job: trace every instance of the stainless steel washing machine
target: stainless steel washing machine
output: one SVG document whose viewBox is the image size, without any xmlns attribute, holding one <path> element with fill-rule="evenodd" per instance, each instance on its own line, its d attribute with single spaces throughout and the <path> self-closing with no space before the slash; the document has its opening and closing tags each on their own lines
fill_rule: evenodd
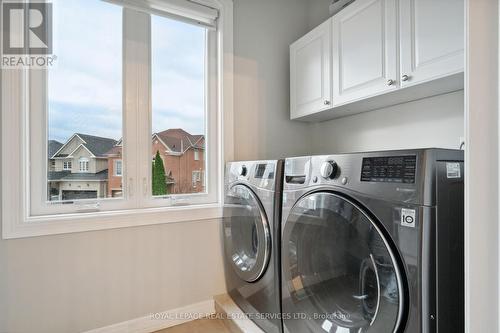
<svg viewBox="0 0 500 333">
<path fill-rule="evenodd" d="M 279 251 L 281 196 L 283 177 L 283 161 L 256 161 L 254 162 L 238 162 L 228 163 L 226 168 L 223 237 L 225 260 L 225 274 L 227 287 L 231 297 L 247 315 L 251 319 L 267 333 L 278 333 L 282 331 L 281 310 Z"/>
<path fill-rule="evenodd" d="M 282 303 L 284 331 L 290 333 L 322 332 L 337 333 L 388 333 L 392 332 L 427 333 L 464 332 L 464 303 L 463 222 L 464 216 L 463 151 L 430 149 L 378 152 L 292 158 L 285 161 L 282 220 Z"/>
</svg>

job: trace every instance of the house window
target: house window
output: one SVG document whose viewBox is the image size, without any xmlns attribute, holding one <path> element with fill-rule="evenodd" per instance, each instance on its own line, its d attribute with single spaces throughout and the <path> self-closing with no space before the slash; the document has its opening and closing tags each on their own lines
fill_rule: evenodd
<svg viewBox="0 0 500 333">
<path fill-rule="evenodd" d="M 82 172 L 88 172 L 89 170 L 89 159 L 85 158 L 80 158 L 79 161 L 79 171 Z"/>
<path fill-rule="evenodd" d="M 220 214 L 222 160 L 222 108 L 230 103 L 232 87 L 224 72 L 232 68 L 230 59 L 232 43 L 232 0 L 178 1 L 174 0 L 148 1 L 52 0 L 53 54 L 57 56 L 55 65 L 43 70 L 11 70 L 2 72 L 2 96 L 10 96 L 2 101 L 2 138 L 14 138 L 16 156 L 6 156 L 3 150 L 3 166 L 17 176 L 9 180 L 3 188 L 25 188 L 30 190 L 2 201 L 5 207 L 20 207 L 16 210 L 1 209 L 10 216 L 1 221 L 22 221 L 38 230 L 32 234 L 49 234 L 57 231 L 43 223 L 58 219 L 59 232 L 82 231 L 94 221 L 102 222 L 103 215 L 112 220 L 101 224 L 107 228 L 119 219 L 121 225 L 144 224 L 140 218 L 131 219 L 129 214 L 119 214 L 120 210 L 132 211 L 136 214 L 153 214 L 152 207 L 158 207 L 154 214 L 168 210 L 164 217 L 151 219 L 164 222 L 186 220 Z M 152 145 L 159 146 L 163 168 L 157 175 L 152 170 L 160 164 L 150 162 L 157 149 Z M 197 171 L 196 180 L 207 179 L 202 191 L 192 191 L 192 171 Z M 188 153 L 196 148 L 197 169 L 192 170 L 188 163 Z M 2 230 L 18 230 L 18 235 L 29 229 L 12 224 Z M 207 215 L 192 212 L 200 209 L 212 212 Z M 122 176 L 124 167 L 128 176 L 113 179 L 113 175 Z M 153 195 L 153 186 L 158 186 L 160 195 Z M 182 203 L 183 209 L 169 209 Z M 17 134 L 27 132 L 25 140 Z M 28 126 L 31 124 L 46 124 L 46 126 Z M 73 173 L 57 171 L 79 170 Z M 79 164 L 73 168 L 71 160 Z M 36 169 L 30 165 L 43 165 Z M 93 224 L 92 229 L 102 228 Z"/>
<path fill-rule="evenodd" d="M 197 186 L 197 182 L 198 184 L 201 180 L 201 171 L 193 171 L 192 174 L 192 186 L 195 187 Z"/>
<path fill-rule="evenodd" d="M 122 176 L 122 160 L 115 160 L 114 170 L 115 172 L 115 176 Z"/>
<path fill-rule="evenodd" d="M 199 151 L 198 149 L 194 149 L 194 160 L 197 161 L 199 160 Z"/>
</svg>

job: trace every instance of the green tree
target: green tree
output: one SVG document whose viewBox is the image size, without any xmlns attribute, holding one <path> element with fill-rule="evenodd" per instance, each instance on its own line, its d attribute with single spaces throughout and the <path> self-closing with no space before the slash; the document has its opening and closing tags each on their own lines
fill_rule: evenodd
<svg viewBox="0 0 500 333">
<path fill-rule="evenodd" d="M 152 191 L 155 196 L 168 194 L 167 191 L 165 171 L 163 161 L 160 155 L 159 151 L 157 151 L 153 164 L 152 177 Z"/>
</svg>

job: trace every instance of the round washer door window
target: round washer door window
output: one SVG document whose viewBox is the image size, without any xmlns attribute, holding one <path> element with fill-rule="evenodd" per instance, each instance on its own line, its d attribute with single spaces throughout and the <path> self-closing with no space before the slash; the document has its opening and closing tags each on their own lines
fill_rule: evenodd
<svg viewBox="0 0 500 333">
<path fill-rule="evenodd" d="M 224 219 L 225 252 L 227 260 L 231 262 L 233 268 L 239 277 L 248 282 L 253 282 L 258 280 L 264 273 L 270 258 L 271 244 L 269 223 L 263 207 L 255 194 L 251 189 L 244 185 L 236 185 L 231 187 L 226 195 Z"/>
<path fill-rule="evenodd" d="M 302 320 L 285 320 L 285 325 L 290 332 L 336 332 L 383 332 L 387 333 L 394 332 L 398 327 L 402 317 L 403 305 L 402 277 L 394 254 L 387 240 L 376 223 L 355 204 L 343 197 L 327 192 L 319 192 L 304 197 L 292 209 L 284 228 L 282 243 L 283 282 L 288 291 L 283 298 L 283 312 L 303 315 Z"/>
</svg>

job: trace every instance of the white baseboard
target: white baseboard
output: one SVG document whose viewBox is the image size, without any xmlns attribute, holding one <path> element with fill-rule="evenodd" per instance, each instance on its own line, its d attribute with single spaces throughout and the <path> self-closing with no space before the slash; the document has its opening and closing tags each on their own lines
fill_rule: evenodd
<svg viewBox="0 0 500 333">
<path fill-rule="evenodd" d="M 215 312 L 214 299 L 193 304 L 183 307 L 162 312 L 153 313 L 146 316 L 115 324 L 95 329 L 85 332 L 86 333 L 149 333 L 164 329 L 214 314 Z"/>
</svg>

